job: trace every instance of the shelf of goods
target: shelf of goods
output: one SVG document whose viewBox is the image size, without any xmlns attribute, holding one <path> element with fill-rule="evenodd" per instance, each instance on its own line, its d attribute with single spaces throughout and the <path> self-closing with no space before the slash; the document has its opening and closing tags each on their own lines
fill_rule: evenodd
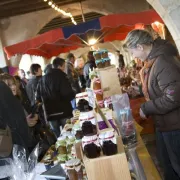
<svg viewBox="0 0 180 180">
<path fill-rule="evenodd" d="M 107 180 L 111 179 L 116 180 L 131 180 L 130 172 L 128 166 L 128 164 L 126 156 L 121 138 L 122 137 L 117 137 L 118 153 L 114 155 L 110 156 L 105 156 L 101 153 L 100 157 L 94 159 L 90 159 L 86 157 L 83 153 L 82 147 L 81 143 L 77 143 L 76 146 L 76 148 L 77 158 L 81 159 L 84 163 L 87 174 L 88 180 L 96 180 L 94 179 L 103 180 Z"/>
</svg>

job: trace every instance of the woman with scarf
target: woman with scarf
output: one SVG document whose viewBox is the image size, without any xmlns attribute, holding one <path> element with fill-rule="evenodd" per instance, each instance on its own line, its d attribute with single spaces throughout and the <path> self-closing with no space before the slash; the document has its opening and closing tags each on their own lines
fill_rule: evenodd
<svg viewBox="0 0 180 180">
<path fill-rule="evenodd" d="M 164 171 L 164 180 L 176 180 L 180 179 L 180 155 L 179 151 L 180 145 L 180 83 L 180 61 L 177 60 L 178 53 L 175 47 L 168 42 L 159 38 L 154 41 L 152 37 L 147 31 L 141 30 L 133 30 L 127 35 L 124 46 L 132 55 L 134 58 L 138 58 L 145 63 L 140 73 L 142 83 L 142 87 L 144 95 L 146 99 L 145 103 L 141 105 L 140 114 L 142 118 L 146 118 L 151 116 L 155 123 L 156 129 L 156 135 L 158 155 Z"/>
</svg>

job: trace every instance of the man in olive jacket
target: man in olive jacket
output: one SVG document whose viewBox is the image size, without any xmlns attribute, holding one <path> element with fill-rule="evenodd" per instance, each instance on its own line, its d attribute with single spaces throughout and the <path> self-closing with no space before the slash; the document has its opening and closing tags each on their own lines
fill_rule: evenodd
<svg viewBox="0 0 180 180">
<path fill-rule="evenodd" d="M 124 46 L 133 56 L 139 59 L 144 62 L 144 66 L 141 71 L 140 74 L 143 88 L 143 92 L 147 102 L 141 105 L 140 114 L 142 118 L 146 118 L 151 116 L 155 123 L 156 127 L 157 146 L 158 150 L 158 156 L 162 165 L 164 172 L 164 180 L 173 180 L 180 179 L 180 61 L 177 59 L 178 53 L 175 47 L 168 42 L 159 38 L 154 41 L 151 35 L 147 32 L 143 30 L 135 30 L 130 32 L 126 38 Z"/>
</svg>

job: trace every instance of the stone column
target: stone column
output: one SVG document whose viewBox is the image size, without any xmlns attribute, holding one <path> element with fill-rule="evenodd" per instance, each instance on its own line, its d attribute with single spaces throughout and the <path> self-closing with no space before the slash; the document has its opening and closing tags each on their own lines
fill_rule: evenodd
<svg viewBox="0 0 180 180">
<path fill-rule="evenodd" d="M 1 32 L 0 30 L 0 68 L 3 68 L 7 66 L 8 64 L 7 63 L 7 59 L 3 49 L 3 44 Z"/>
</svg>

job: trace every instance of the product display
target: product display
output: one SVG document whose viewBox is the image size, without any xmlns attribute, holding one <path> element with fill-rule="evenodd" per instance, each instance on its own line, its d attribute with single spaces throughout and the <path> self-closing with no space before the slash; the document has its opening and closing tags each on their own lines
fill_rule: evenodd
<svg viewBox="0 0 180 180">
<path fill-rule="evenodd" d="M 94 80 L 93 78 L 93 90 L 96 96 L 97 101 L 99 106 L 102 107 L 103 107 L 103 91 L 101 87 L 101 83 L 99 78 L 95 78 Z"/>
<path fill-rule="evenodd" d="M 111 66 L 110 60 L 111 61 L 108 55 L 108 50 L 104 49 L 104 50 L 95 51 L 93 54 L 94 57 L 96 61 L 95 61 L 98 68 L 105 68 Z"/>
<path fill-rule="evenodd" d="M 82 144 L 84 152 L 87 157 L 91 159 L 92 158 L 96 158 L 100 156 L 101 148 L 100 149 L 100 144 L 98 138 L 98 136 L 97 135 L 94 135 L 90 136 L 84 136 L 82 140 Z"/>
<path fill-rule="evenodd" d="M 91 175 L 88 173 L 90 169 L 96 167 L 95 169 L 107 167 L 107 171 L 110 167 L 110 162 L 115 163 L 117 167 L 120 161 L 124 165 L 120 167 L 122 171 L 127 175 L 122 178 L 130 180 L 130 172 L 128 168 L 127 161 L 125 153 L 123 149 L 123 145 L 122 140 L 128 148 L 132 144 L 134 136 L 134 130 L 133 119 L 131 115 L 131 111 L 127 108 L 122 109 L 118 109 L 119 116 L 121 120 L 120 127 L 121 127 L 122 139 L 119 141 L 118 131 L 114 119 L 114 112 L 110 108 L 112 105 L 111 97 L 103 98 L 103 93 L 104 92 L 100 93 L 102 87 L 101 86 L 100 79 L 95 78 L 93 82 L 93 90 L 97 96 L 96 97 L 98 104 L 103 104 L 102 107 L 105 105 L 107 108 L 103 108 L 97 107 L 96 111 L 89 106 L 89 103 L 86 99 L 80 98 L 77 104 L 78 110 L 73 111 L 74 116 L 71 121 L 68 120 L 61 133 L 61 137 L 59 137 L 55 145 L 51 149 L 46 157 L 44 161 L 46 168 L 51 168 L 58 163 L 65 164 L 66 171 L 68 176 L 70 180 L 84 180 L 88 178 L 92 180 Z M 87 175 L 83 170 L 80 160 L 75 158 L 82 158 L 84 164 L 87 169 Z M 118 176 L 114 179 L 119 179 L 120 173 L 115 171 L 111 171 Z M 105 51 L 103 56 L 105 59 L 108 53 Z M 100 175 L 99 177 L 105 180 L 105 177 Z M 109 180 L 111 175 L 107 174 Z M 101 93 L 102 97 L 99 96 Z M 84 155 L 83 157 L 82 152 Z M 119 98 L 118 101 L 119 104 Z"/>
</svg>

